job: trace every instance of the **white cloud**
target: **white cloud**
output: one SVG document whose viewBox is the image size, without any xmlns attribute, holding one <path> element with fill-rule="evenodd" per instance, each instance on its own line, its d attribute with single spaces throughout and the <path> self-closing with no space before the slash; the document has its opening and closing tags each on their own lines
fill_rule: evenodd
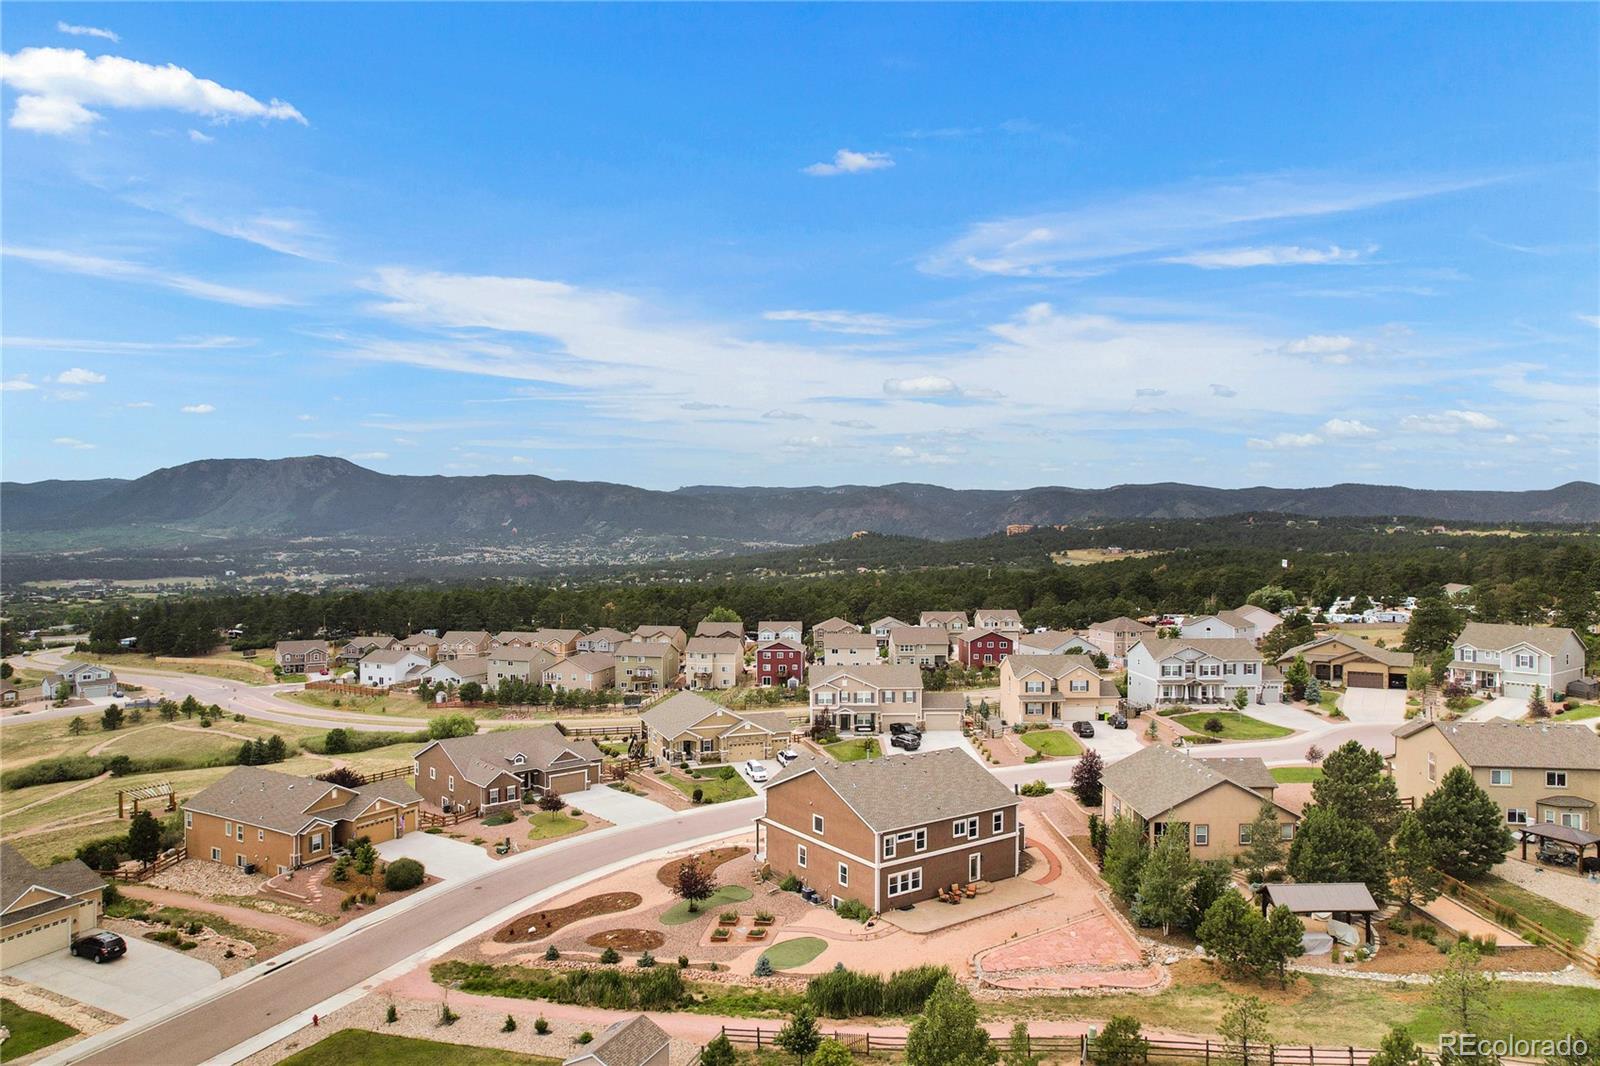
<svg viewBox="0 0 1600 1066">
<path fill-rule="evenodd" d="M 763 313 L 763 318 L 772 321 L 806 322 L 812 329 L 847 334 L 874 335 L 889 335 L 904 329 L 918 328 L 931 324 L 925 320 L 902 319 L 880 314 L 852 312 L 840 310 L 772 310 Z"/>
<path fill-rule="evenodd" d="M 92 449 L 96 446 L 94 445 L 73 437 L 62 436 L 54 438 L 53 443 L 59 446 L 65 447 L 77 450 L 87 450 Z"/>
<path fill-rule="evenodd" d="M 917 449 L 903 445 L 897 445 L 889 448 L 888 456 L 906 465 L 948 465 L 957 462 L 957 455 Z"/>
<path fill-rule="evenodd" d="M 844 174 L 852 174 L 893 167 L 894 163 L 889 154 L 884 152 L 858 152 L 847 149 L 839 149 L 835 154 L 832 162 L 818 162 L 802 168 L 803 173 L 815 176 L 834 176 Z"/>
<path fill-rule="evenodd" d="M 378 461 L 390 459 L 390 454 L 382 451 L 363 451 L 349 454 L 349 459 L 361 461 Z"/>
<path fill-rule="evenodd" d="M 32 247 L 4 246 L 0 251 L 2 255 L 77 274 L 150 284 L 207 300 L 240 306 L 262 308 L 281 306 L 291 303 L 285 298 L 274 294 L 219 284 L 183 274 L 169 272 L 130 261 Z"/>
<path fill-rule="evenodd" d="M 226 208 L 202 207 L 183 200 L 174 201 L 142 195 L 128 196 L 129 201 L 148 210 L 164 213 L 185 223 L 214 234 L 251 243 L 278 253 L 311 260 L 326 261 L 329 257 L 326 237 L 306 212 L 294 210 L 256 211 L 237 214 Z"/>
<path fill-rule="evenodd" d="M 1323 440 L 1315 434 L 1280 433 L 1270 439 L 1252 438 L 1246 441 L 1247 447 L 1256 450 L 1297 449 L 1318 446 Z"/>
<path fill-rule="evenodd" d="M 1600 315 L 1578 313 L 1575 317 L 1579 320 L 1593 327 L 1600 328 Z"/>
<path fill-rule="evenodd" d="M 227 336 L 212 336 L 166 342 L 124 341 L 90 339 L 48 338 L 23 336 L 0 337 L 0 348 L 11 349 L 22 348 L 36 350 L 88 353 L 138 353 L 172 351 L 209 350 L 249 347 L 256 342 Z"/>
<path fill-rule="evenodd" d="M 1231 398 L 1235 397 L 1239 394 L 1235 389 L 1223 384 L 1212 383 L 1208 386 L 1210 391 L 1213 396 L 1221 398 Z"/>
<path fill-rule="evenodd" d="M 1302 355 L 1321 355 L 1346 352 L 1355 347 L 1355 342 L 1351 337 L 1340 335 L 1323 335 L 1313 334 L 1284 344 L 1282 350 L 1289 354 Z"/>
<path fill-rule="evenodd" d="M 1207 250 L 1165 257 L 1160 261 L 1168 263 L 1191 265 L 1206 269 L 1231 269 L 1264 266 L 1307 265 L 1320 265 L 1356 262 L 1375 248 L 1364 252 L 1332 245 L 1325 249 L 1294 246 L 1241 247 Z"/>
<path fill-rule="evenodd" d="M 107 29 L 89 26 L 69 24 L 63 20 L 57 20 L 56 29 L 62 33 L 75 36 L 84 36 L 98 38 L 120 43 L 120 36 L 116 33 Z"/>
<path fill-rule="evenodd" d="M 206 403 L 197 403 L 199 404 L 186 405 L 181 408 L 182 412 L 188 414 L 208 414 L 213 413 L 216 409 L 213 405 Z"/>
<path fill-rule="evenodd" d="M 832 446 L 834 442 L 827 438 L 815 435 L 808 436 L 787 438 L 780 447 L 783 451 L 791 453 L 799 453 L 828 448 Z"/>
<path fill-rule="evenodd" d="M 1487 414 L 1470 410 L 1455 409 L 1439 412 L 1407 416 L 1400 421 L 1400 429 L 1412 432 L 1454 434 L 1464 430 L 1477 431 L 1487 431 L 1501 428 L 1502 423 Z"/>
<path fill-rule="evenodd" d="M 55 379 L 58 384 L 69 385 L 77 385 L 98 384 L 106 382 L 106 375 L 81 368 L 74 367 L 58 374 Z"/>
<path fill-rule="evenodd" d="M 1042 276 L 1094 272 L 1092 264 L 1107 270 L 1107 261 L 1144 256 L 1167 256 L 1274 224 L 1343 214 L 1487 184 L 1490 179 L 1433 179 L 1358 181 L 1276 175 L 1202 181 L 1085 204 L 1069 210 L 1013 216 L 972 224 L 964 234 L 927 256 L 920 265 L 925 271 L 944 274 L 970 272 L 1016 276 Z"/>
<path fill-rule="evenodd" d="M 0 80 L 21 92 L 10 122 L 11 127 L 46 134 L 62 135 L 80 131 L 102 117 L 91 107 L 140 110 L 167 109 L 210 117 L 219 121 L 246 118 L 288 120 L 306 124 L 305 118 L 291 105 L 275 98 L 265 103 L 240 90 L 231 89 L 172 64 L 159 67 L 125 58 L 104 55 L 91 58 L 81 50 L 37 46 L 0 57 Z"/>
<path fill-rule="evenodd" d="M 146 401 L 134 401 L 123 404 L 124 407 L 130 409 L 145 409 L 152 408 L 156 405 L 152 402 Z"/>
<path fill-rule="evenodd" d="M 1165 395 L 1167 390 L 1160 388 L 1150 387 L 1135 388 L 1135 396 L 1139 398 L 1155 398 Z"/>
<path fill-rule="evenodd" d="M 799 412 L 781 409 L 773 409 L 764 413 L 761 417 L 768 420 L 778 420 L 801 421 L 807 420 L 807 416 Z"/>
<path fill-rule="evenodd" d="M 38 386 L 22 377 L 0 381 L 0 391 L 11 392 L 29 391 L 36 390 Z"/>
<path fill-rule="evenodd" d="M 188 137 L 193 143 L 206 144 L 214 143 L 215 137 L 204 133 L 198 129 L 190 128 L 187 132 Z"/>
<path fill-rule="evenodd" d="M 938 375 L 923 375 L 909 378 L 891 378 L 884 381 L 883 392 L 888 395 L 913 398 L 954 396 L 960 394 L 960 389 L 951 378 Z"/>
<path fill-rule="evenodd" d="M 1338 418 L 1333 418 L 1323 423 L 1321 430 L 1330 437 L 1347 439 L 1376 436 L 1379 431 L 1375 428 L 1359 420 L 1350 420 Z"/>
</svg>

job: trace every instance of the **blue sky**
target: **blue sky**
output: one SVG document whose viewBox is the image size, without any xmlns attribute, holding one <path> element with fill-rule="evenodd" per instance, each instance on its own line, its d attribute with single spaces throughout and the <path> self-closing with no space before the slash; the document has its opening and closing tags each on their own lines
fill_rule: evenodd
<svg viewBox="0 0 1600 1066">
<path fill-rule="evenodd" d="M 1145 482 L 1304 486 L 1343 480 L 1513 490 L 1600 477 L 1600 9 L 1592 5 L 978 6 L 8 5 L 3 31 L 3 465 L 7 480 L 130 475 L 202 457 L 331 454 L 397 473 L 523 473 L 644 485 L 932 482 L 969 488 Z"/>
</svg>

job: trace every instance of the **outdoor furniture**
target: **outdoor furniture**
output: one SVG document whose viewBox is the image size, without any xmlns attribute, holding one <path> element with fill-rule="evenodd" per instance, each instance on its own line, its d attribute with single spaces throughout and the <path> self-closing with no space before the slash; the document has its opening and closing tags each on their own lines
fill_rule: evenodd
<svg viewBox="0 0 1600 1066">
<path fill-rule="evenodd" d="M 1593 833 L 1553 823 L 1528 823 L 1521 828 L 1521 857 L 1524 862 L 1528 860 L 1528 844 L 1532 839 L 1538 842 L 1537 857 L 1539 861 L 1554 865 L 1580 867 L 1585 861 L 1585 853 L 1592 845 L 1600 857 L 1600 834 Z M 1559 861 L 1545 856 L 1564 851 L 1574 861 Z"/>
<path fill-rule="evenodd" d="M 976 894 L 976 885 L 968 883 L 965 887 L 965 894 L 966 898 L 975 898 Z"/>
</svg>

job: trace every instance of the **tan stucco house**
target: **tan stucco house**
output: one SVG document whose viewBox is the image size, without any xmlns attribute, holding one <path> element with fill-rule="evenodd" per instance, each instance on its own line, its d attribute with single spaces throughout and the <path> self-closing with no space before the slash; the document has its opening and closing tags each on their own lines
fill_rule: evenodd
<svg viewBox="0 0 1600 1066">
<path fill-rule="evenodd" d="M 1273 803 L 1279 812 L 1280 832 L 1285 840 L 1292 837 L 1297 815 L 1274 800 L 1276 781 L 1262 759 L 1229 757 L 1197 759 L 1166 745 L 1152 745 L 1107 766 L 1102 777 L 1103 793 L 1102 816 L 1109 820 L 1125 814 L 1139 819 L 1152 839 L 1161 836 L 1168 827 L 1182 823 L 1188 827 L 1191 854 L 1198 858 L 1227 858 L 1239 853 L 1248 845 L 1250 828 L 1265 803 Z"/>
</svg>

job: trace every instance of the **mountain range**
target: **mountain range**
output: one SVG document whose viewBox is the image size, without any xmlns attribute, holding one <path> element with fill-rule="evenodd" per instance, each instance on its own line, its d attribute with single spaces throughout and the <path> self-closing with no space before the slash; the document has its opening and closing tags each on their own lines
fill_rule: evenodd
<svg viewBox="0 0 1600 1066">
<path fill-rule="evenodd" d="M 1298 489 L 1259 487 L 1228 489 L 1166 483 L 1087 489 L 1045 487 L 1011 490 L 952 489 L 920 483 L 785 488 L 694 486 L 663 492 L 604 482 L 558 481 L 534 475 L 412 476 L 381 474 L 336 457 L 312 456 L 273 460 L 212 459 L 161 469 L 139 478 L 0 484 L 0 527 L 21 551 L 43 548 L 57 535 L 75 548 L 124 547 L 146 542 L 157 532 L 218 541 L 311 538 L 341 538 L 467 547 L 579 538 L 598 545 L 638 538 L 688 538 L 731 545 L 814 544 L 864 531 L 953 540 L 995 532 L 1011 524 L 1080 524 L 1111 520 L 1200 518 L 1248 512 L 1275 512 L 1306 516 L 1403 517 L 1474 523 L 1525 522 L 1580 524 L 1600 522 L 1600 485 L 1584 481 L 1530 491 L 1434 490 L 1357 483 Z"/>
</svg>

